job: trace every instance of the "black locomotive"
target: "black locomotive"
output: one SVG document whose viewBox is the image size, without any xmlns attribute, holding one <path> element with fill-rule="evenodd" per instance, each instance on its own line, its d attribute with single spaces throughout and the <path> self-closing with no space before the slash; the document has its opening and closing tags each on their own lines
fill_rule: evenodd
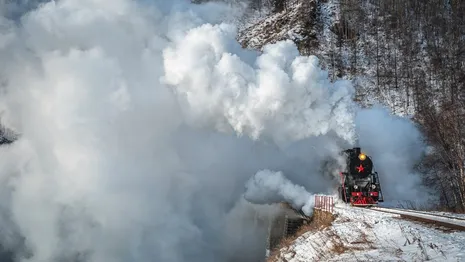
<svg viewBox="0 0 465 262">
<path fill-rule="evenodd" d="M 375 205 L 379 202 L 383 202 L 383 198 L 379 180 L 378 173 L 374 171 L 372 158 L 361 152 L 360 147 L 346 150 L 342 152 L 346 158 L 346 170 L 341 173 L 341 186 L 339 186 L 339 190 L 340 198 L 345 202 L 357 206 L 370 206 Z"/>
</svg>

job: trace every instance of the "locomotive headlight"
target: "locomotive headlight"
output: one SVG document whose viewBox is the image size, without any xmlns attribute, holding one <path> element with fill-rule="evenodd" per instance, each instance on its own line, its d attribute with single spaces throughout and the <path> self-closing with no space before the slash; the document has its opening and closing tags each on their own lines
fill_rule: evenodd
<svg viewBox="0 0 465 262">
<path fill-rule="evenodd" d="M 356 185 L 354 185 L 354 189 L 358 189 L 358 186 Z"/>
<path fill-rule="evenodd" d="M 360 154 L 358 155 L 360 156 L 358 156 L 361 161 L 362 159 L 362 161 L 366 159 L 366 155 L 362 153 Z"/>
<path fill-rule="evenodd" d="M 371 187 L 373 188 L 371 189 L 375 189 L 376 187 L 377 186 L 373 184 Z"/>
</svg>

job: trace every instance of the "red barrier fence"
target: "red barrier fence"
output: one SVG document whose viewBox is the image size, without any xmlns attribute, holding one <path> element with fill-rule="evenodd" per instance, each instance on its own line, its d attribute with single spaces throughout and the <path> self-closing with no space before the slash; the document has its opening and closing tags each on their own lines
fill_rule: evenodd
<svg viewBox="0 0 465 262">
<path fill-rule="evenodd" d="M 324 211 L 328 212 L 333 213 L 334 201 L 333 197 L 331 196 L 319 195 L 315 195 L 315 208 Z"/>
</svg>

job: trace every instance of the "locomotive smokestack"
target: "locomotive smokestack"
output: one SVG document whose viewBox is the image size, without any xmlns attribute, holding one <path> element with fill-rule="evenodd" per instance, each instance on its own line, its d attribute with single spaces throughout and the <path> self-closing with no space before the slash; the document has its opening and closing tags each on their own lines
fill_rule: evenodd
<svg viewBox="0 0 465 262">
<path fill-rule="evenodd" d="M 355 152 L 356 157 L 357 156 L 361 154 L 361 148 L 360 147 L 356 147 L 354 148 Z"/>
</svg>

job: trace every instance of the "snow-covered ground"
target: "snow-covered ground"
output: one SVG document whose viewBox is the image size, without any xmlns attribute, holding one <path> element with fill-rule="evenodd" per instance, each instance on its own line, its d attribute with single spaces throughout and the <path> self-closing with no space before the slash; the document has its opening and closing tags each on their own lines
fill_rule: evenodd
<svg viewBox="0 0 465 262">
<path fill-rule="evenodd" d="M 435 215 L 447 216 L 450 217 L 454 217 L 462 219 L 465 219 L 465 214 L 454 213 L 448 212 L 432 211 L 433 212 L 428 212 Z"/>
<path fill-rule="evenodd" d="M 385 212 L 394 213 L 402 215 L 406 215 L 412 217 L 420 218 L 439 222 L 446 223 L 453 226 L 458 226 L 462 228 L 465 228 L 465 220 L 464 218 L 457 215 L 455 216 L 448 216 L 447 213 L 441 212 L 434 212 L 434 213 L 422 211 L 403 209 L 391 209 L 379 208 L 377 207 L 373 209 Z"/>
<path fill-rule="evenodd" d="M 280 250 L 277 261 L 297 262 L 320 261 L 440 261 L 465 261 L 465 232 L 445 232 L 444 230 L 423 224 L 402 220 L 398 215 L 378 212 L 367 209 L 354 208 L 341 204 L 337 204 L 335 210 L 337 217 L 331 226 L 320 231 L 308 232 L 300 236 L 290 245 Z"/>
</svg>

